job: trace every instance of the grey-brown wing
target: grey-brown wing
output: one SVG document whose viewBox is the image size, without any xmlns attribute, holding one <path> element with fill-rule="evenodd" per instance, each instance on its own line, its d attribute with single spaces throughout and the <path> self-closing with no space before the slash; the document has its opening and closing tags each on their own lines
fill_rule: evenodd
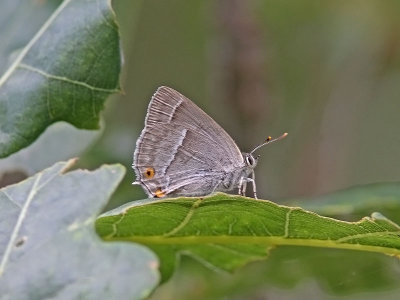
<svg viewBox="0 0 400 300">
<path fill-rule="evenodd" d="M 138 181 L 147 189 L 148 193 L 154 196 L 157 190 L 170 192 L 185 185 L 195 184 L 205 178 L 219 180 L 219 176 L 226 171 L 239 166 L 244 162 L 240 151 L 230 136 L 210 117 L 192 102 L 177 91 L 167 87 L 160 87 L 151 99 L 146 117 L 145 126 L 137 142 L 134 158 L 134 167 Z"/>
<path fill-rule="evenodd" d="M 220 172 L 223 168 L 220 162 L 209 159 L 206 153 L 202 153 L 193 148 L 191 141 L 196 138 L 196 133 L 188 129 L 167 124 L 152 125 L 143 132 L 137 144 L 137 147 L 135 152 L 134 167 L 136 173 L 137 181 L 142 184 L 150 195 L 155 196 L 157 189 L 163 193 L 168 194 L 185 185 L 192 184 L 203 179 L 208 176 L 216 178 L 224 172 Z"/>
<path fill-rule="evenodd" d="M 196 139 L 193 139 L 192 143 L 198 151 L 210 150 L 216 154 L 209 158 L 225 162 L 225 165 L 242 162 L 242 156 L 241 152 L 234 141 L 226 131 L 201 109 L 190 100 L 183 95 L 171 88 L 163 86 L 156 91 L 150 102 L 146 119 L 145 126 L 149 126 L 157 124 L 171 124 L 175 126 L 179 126 L 197 133 Z M 196 140 L 201 142 L 196 143 Z"/>
</svg>

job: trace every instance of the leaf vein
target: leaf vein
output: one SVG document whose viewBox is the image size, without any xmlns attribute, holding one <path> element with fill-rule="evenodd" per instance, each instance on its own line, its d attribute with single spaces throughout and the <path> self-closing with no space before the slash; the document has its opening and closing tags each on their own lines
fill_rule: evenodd
<svg viewBox="0 0 400 300">
<path fill-rule="evenodd" d="M 43 25 L 40 29 L 36 34 L 23 49 L 13 63 L 7 70 L 0 79 L 0 87 L 5 83 L 19 65 L 28 52 L 32 47 L 40 38 L 57 17 L 63 10 L 71 1 L 72 0 L 64 0 L 59 6 L 50 17 Z"/>
<path fill-rule="evenodd" d="M 30 71 L 35 72 L 47 78 L 56 80 L 69 83 L 75 85 L 81 86 L 90 90 L 93 91 L 108 93 L 112 93 L 119 92 L 118 90 L 114 89 L 108 89 L 96 87 L 86 83 L 70 79 L 66 77 L 50 74 L 32 66 L 25 64 L 20 64 L 18 67 L 22 69 L 25 69 Z"/>
<path fill-rule="evenodd" d="M 33 184 L 26 201 L 22 207 L 16 223 L 14 229 L 11 234 L 9 241 L 7 245 L 2 259 L 0 263 L 0 276 L 4 271 L 10 255 L 14 244 L 16 239 L 17 239 L 18 233 L 27 214 L 28 210 L 28 209 L 36 194 L 38 190 L 37 188 L 39 184 L 40 180 L 42 176 L 42 173 L 39 173 L 36 179 Z"/>
<path fill-rule="evenodd" d="M 268 229 L 264 222 L 261 222 L 261 223 L 266 234 L 270 236 L 274 236 L 272 234 Z"/>
<path fill-rule="evenodd" d="M 284 235 L 285 238 L 289 237 L 289 229 L 290 219 L 290 215 L 292 211 L 292 209 L 289 209 L 286 214 L 285 220 Z"/>
<path fill-rule="evenodd" d="M 9 201 L 15 205 L 20 208 L 22 208 L 20 204 L 14 201 L 14 199 L 12 199 L 12 198 L 8 193 L 7 194 L 5 190 L 3 190 L 2 193 L 6 196 Z"/>
<path fill-rule="evenodd" d="M 196 209 L 200 204 L 203 200 L 201 197 L 199 200 L 195 201 L 185 217 L 180 224 L 170 231 L 168 232 L 163 235 L 164 237 L 168 237 L 173 235 L 180 231 L 190 220 L 192 217 Z"/>
<path fill-rule="evenodd" d="M 117 232 L 117 225 L 124 219 L 126 214 L 122 214 L 121 216 L 116 222 L 112 223 L 112 231 L 108 236 L 107 234 L 107 238 L 110 238 L 115 236 Z"/>
</svg>

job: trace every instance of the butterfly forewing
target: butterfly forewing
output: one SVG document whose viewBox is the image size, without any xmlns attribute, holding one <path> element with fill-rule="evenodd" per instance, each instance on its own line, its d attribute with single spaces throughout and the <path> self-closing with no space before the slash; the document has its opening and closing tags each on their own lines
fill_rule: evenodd
<svg viewBox="0 0 400 300">
<path fill-rule="evenodd" d="M 185 186 L 191 185 L 197 186 L 208 185 L 211 193 L 214 184 L 218 183 L 219 174 L 230 171 L 225 168 L 234 168 L 243 163 L 242 154 L 230 136 L 210 117 L 192 102 L 180 93 L 168 87 L 160 87 L 153 96 L 150 102 L 145 122 L 145 126 L 137 142 L 134 158 L 134 167 L 138 181 L 144 186 L 150 195 L 157 196 L 157 192 L 162 191 L 161 195 L 172 193 L 177 190 L 185 190 Z"/>
</svg>

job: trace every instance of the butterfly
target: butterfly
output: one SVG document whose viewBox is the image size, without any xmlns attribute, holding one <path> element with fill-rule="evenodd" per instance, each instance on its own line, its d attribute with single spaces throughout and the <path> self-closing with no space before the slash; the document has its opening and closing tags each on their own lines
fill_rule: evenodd
<svg viewBox="0 0 400 300">
<path fill-rule="evenodd" d="M 286 137 L 287 132 L 275 139 L 269 137 L 261 144 L 248 153 L 242 153 L 230 135 L 208 115 L 185 96 L 173 89 L 162 85 L 156 91 L 149 104 L 145 121 L 145 126 L 137 140 L 133 160 L 133 166 L 136 176 L 136 180 L 133 184 L 140 184 L 150 197 L 160 198 L 168 196 L 201 196 L 210 194 L 218 191 L 227 192 L 237 189 L 239 194 L 245 195 L 248 182 L 252 183 L 254 198 L 257 198 L 254 168 L 256 167 L 259 157 L 252 154 L 263 146 Z"/>
</svg>

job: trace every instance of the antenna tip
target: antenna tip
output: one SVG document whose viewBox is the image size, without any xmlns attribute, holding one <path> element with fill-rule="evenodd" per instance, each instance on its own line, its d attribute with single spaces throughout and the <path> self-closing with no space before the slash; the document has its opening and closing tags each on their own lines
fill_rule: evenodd
<svg viewBox="0 0 400 300">
<path fill-rule="evenodd" d="M 286 132 L 281 136 L 285 137 L 289 134 Z"/>
</svg>

